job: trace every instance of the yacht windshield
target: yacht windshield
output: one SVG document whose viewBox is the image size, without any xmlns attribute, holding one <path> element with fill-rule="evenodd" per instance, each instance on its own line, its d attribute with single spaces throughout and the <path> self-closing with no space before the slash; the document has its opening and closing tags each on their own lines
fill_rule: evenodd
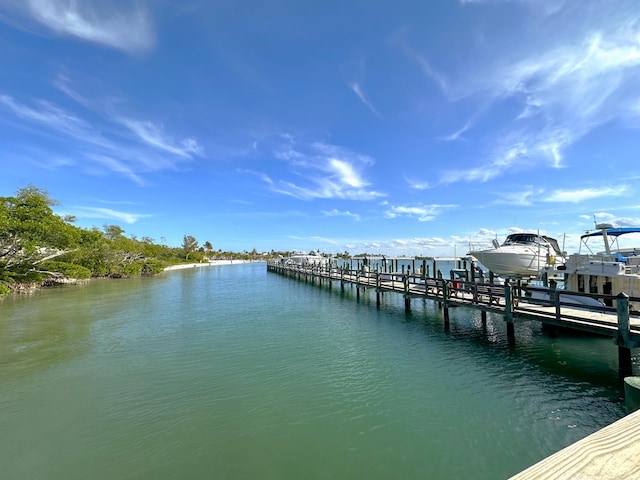
<svg viewBox="0 0 640 480">
<path fill-rule="evenodd" d="M 526 233 L 520 233 L 516 234 L 512 234 L 508 236 L 502 246 L 517 245 L 527 245 L 538 246 L 552 249 L 556 255 L 561 255 L 560 249 L 556 240 L 550 237 L 542 236 L 536 234 Z"/>
<path fill-rule="evenodd" d="M 539 237 L 535 234 L 526 234 L 513 234 L 508 236 L 503 244 L 504 245 L 528 244 L 527 245 L 539 243 Z"/>
</svg>

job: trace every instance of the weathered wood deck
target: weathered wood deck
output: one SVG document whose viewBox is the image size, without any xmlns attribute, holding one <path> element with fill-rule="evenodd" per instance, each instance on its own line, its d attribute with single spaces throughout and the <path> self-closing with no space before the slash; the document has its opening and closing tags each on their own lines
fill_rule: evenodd
<svg viewBox="0 0 640 480">
<path fill-rule="evenodd" d="M 627 480 L 640 478 L 640 421 L 640 410 L 639 410 L 563 449 L 514 476 L 510 480 L 572 479 Z"/>
</svg>

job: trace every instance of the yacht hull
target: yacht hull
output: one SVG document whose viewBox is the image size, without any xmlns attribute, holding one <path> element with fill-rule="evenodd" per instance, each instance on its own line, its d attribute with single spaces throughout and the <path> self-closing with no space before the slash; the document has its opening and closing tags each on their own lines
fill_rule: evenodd
<svg viewBox="0 0 640 480">
<path fill-rule="evenodd" d="M 537 276 L 541 269 L 549 266 L 546 253 L 540 256 L 537 252 L 528 252 L 520 250 L 515 251 L 511 251 L 507 249 L 501 248 L 499 249 L 489 249 L 469 252 L 469 254 L 475 258 L 483 265 L 492 272 L 503 277 L 524 277 Z"/>
</svg>

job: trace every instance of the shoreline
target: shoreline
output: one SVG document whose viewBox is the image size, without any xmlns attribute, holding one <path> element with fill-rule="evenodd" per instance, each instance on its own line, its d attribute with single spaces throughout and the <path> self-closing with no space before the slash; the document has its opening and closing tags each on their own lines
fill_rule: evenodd
<svg viewBox="0 0 640 480">
<path fill-rule="evenodd" d="M 10 291 L 5 294 L 0 294 L 0 299 L 7 295 L 16 295 L 31 294 L 41 289 L 50 288 L 66 285 L 80 285 L 94 280 L 107 279 L 111 277 L 90 277 L 92 278 L 80 279 L 67 278 L 54 281 L 47 284 L 33 282 L 25 283 L 15 283 L 11 284 Z M 179 270 L 183 269 L 214 266 L 225 265 L 232 265 L 250 263 L 261 260 L 213 260 L 208 262 L 198 263 L 179 264 L 166 267 L 160 272 L 155 275 L 168 271 Z"/>
<path fill-rule="evenodd" d="M 167 267 L 165 267 L 163 271 L 170 271 L 191 268 L 206 267 L 222 265 L 231 265 L 249 263 L 255 262 L 251 260 L 212 260 L 208 262 L 198 263 L 193 263 L 172 265 Z"/>
</svg>

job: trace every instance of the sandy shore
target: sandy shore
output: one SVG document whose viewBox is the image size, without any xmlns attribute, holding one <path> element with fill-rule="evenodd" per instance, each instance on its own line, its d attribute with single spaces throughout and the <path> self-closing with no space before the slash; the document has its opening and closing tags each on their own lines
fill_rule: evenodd
<svg viewBox="0 0 640 480">
<path fill-rule="evenodd" d="M 174 265 L 165 268 L 164 271 L 178 270 L 181 269 L 191 268 L 206 267 L 220 265 L 227 265 L 249 263 L 251 262 L 247 260 L 212 260 L 208 262 L 184 264 Z"/>
</svg>

